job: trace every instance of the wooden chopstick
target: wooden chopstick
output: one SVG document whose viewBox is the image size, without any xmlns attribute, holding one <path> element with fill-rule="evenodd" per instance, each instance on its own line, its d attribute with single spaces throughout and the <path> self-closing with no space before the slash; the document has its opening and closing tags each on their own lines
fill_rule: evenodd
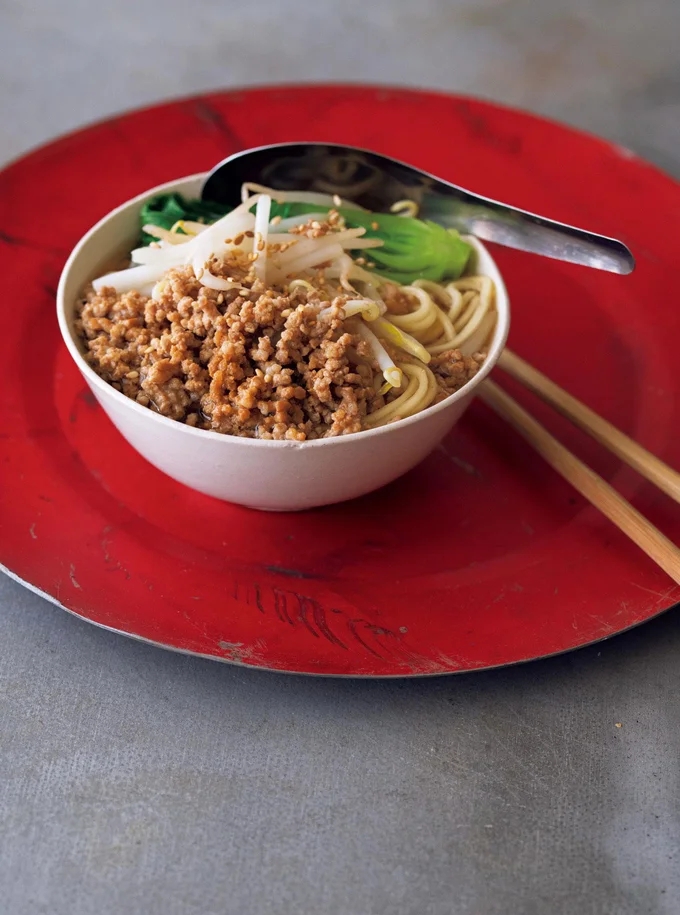
<svg viewBox="0 0 680 915">
<path fill-rule="evenodd" d="M 680 503 L 680 474 L 556 384 L 512 351 L 506 349 L 501 355 L 498 366 L 611 451 L 624 462 L 633 468 L 674 500 Z"/>
<path fill-rule="evenodd" d="M 602 478 L 592 470 L 557 440 L 535 419 L 493 381 L 486 380 L 480 385 L 479 396 L 529 442 L 541 456 L 593 505 L 597 508 L 664 570 L 676 583 L 680 585 L 680 550 Z"/>
</svg>

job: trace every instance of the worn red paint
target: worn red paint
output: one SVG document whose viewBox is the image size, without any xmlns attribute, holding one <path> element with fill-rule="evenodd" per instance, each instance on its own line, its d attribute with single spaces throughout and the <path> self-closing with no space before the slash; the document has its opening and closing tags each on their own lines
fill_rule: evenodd
<svg viewBox="0 0 680 915">
<path fill-rule="evenodd" d="M 54 315 L 54 289 L 68 250 L 91 224 L 115 205 L 154 184 L 203 169 L 238 148 L 304 137 L 357 144 L 405 159 L 485 194 L 625 239 L 639 259 L 637 272 L 625 279 L 502 250 L 494 252 L 506 274 L 513 307 L 512 345 L 516 350 L 670 463 L 680 465 L 677 344 L 680 320 L 675 294 L 675 248 L 680 229 L 680 188 L 657 170 L 606 143 L 522 113 L 474 101 L 408 91 L 350 87 L 303 87 L 225 93 L 132 113 L 57 141 L 10 166 L 0 176 L 3 328 L 14 328 L 0 337 L 2 375 L 0 425 L 0 562 L 86 619 L 172 647 L 259 667 L 329 674 L 408 675 L 479 669 L 563 651 L 615 633 L 655 614 L 680 598 L 680 589 L 561 481 L 482 405 L 475 405 L 452 437 L 414 472 L 385 490 L 353 503 L 297 515 L 263 515 L 203 497 L 160 475 L 129 448 L 95 405 L 60 342 Z M 676 541 L 680 536 L 678 508 L 521 391 L 520 399 Z"/>
</svg>

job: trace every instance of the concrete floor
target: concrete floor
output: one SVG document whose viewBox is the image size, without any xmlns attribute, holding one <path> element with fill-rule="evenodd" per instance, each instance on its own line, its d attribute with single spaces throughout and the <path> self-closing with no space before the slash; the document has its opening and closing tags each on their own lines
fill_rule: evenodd
<svg viewBox="0 0 680 915">
<path fill-rule="evenodd" d="M 491 98 L 576 124 L 629 146 L 659 164 L 672 169 L 680 164 L 680 57 L 677 50 L 680 27 L 680 7 L 677 0 L 650 0 L 643 8 L 638 0 L 418 0 L 333 0 L 235 3 L 210 0 L 121 0 L 112 6 L 77 0 L 63 2 L 3 0 L 0 40 L 0 84 L 3 88 L 4 121 L 0 153 L 6 159 L 54 135 L 111 113 L 161 99 L 219 87 L 277 82 L 360 81 L 426 86 Z"/>
<path fill-rule="evenodd" d="M 0 910 L 11 915 L 458 915 L 675 915 L 680 909 L 680 626 L 677 612 L 596 648 L 513 670 L 426 682 L 328 682 L 261 674 L 168 654 L 83 625 L 4 577 L 0 580 Z M 0 160 L 7 160 L 56 134 L 125 108 L 216 87 L 280 81 L 346 80 L 421 85 L 481 95 L 537 111 L 605 135 L 680 176 L 680 3 L 676 0 L 485 0 L 460 0 L 218 3 L 207 0 L 124 0 L 108 5 L 81 0 L 5 0 L 0 8 Z"/>
</svg>

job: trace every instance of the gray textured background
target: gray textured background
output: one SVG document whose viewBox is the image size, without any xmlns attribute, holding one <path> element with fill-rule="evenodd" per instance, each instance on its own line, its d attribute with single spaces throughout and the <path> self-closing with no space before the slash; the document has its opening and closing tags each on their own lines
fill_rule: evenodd
<svg viewBox="0 0 680 915">
<path fill-rule="evenodd" d="M 258 673 L 168 654 L 89 627 L 2 577 L 0 593 L 0 910 L 9 915 L 474 915 L 675 915 L 680 909 L 680 618 L 676 612 L 594 649 L 508 671 L 418 682 L 333 682 Z M 680 2 L 674 0 L 542 0 L 460 0 L 218 3 L 207 0 L 127 0 L 113 4 L 4 0 L 0 9 L 0 160 L 6 160 L 55 134 L 128 107 L 204 89 L 269 81 L 358 80 L 424 85 L 487 96 L 569 121 L 619 141 L 680 176 Z"/>
</svg>

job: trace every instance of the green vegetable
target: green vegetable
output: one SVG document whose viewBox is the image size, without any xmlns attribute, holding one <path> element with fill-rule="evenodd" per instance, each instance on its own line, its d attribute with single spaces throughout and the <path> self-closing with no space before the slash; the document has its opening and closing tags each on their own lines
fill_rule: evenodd
<svg viewBox="0 0 680 915">
<path fill-rule="evenodd" d="M 348 228 L 366 228 L 365 237 L 383 240 L 383 246 L 356 252 L 353 257 L 362 256 L 376 267 L 371 268 L 384 277 L 397 283 L 407 285 L 418 279 L 426 279 L 439 282 L 458 278 L 464 270 L 473 249 L 453 230 L 448 230 L 431 221 L 391 214 L 373 213 L 355 209 L 339 208 Z M 169 230 L 180 220 L 194 221 L 210 224 L 230 212 L 231 206 L 200 200 L 187 200 L 177 193 L 155 196 L 141 210 L 141 226 L 152 224 Z M 284 218 L 315 212 L 327 212 L 331 207 L 299 202 L 278 203 L 272 200 L 271 217 L 280 216 Z M 148 244 L 155 239 L 143 232 L 143 244 Z"/>
<path fill-rule="evenodd" d="M 366 229 L 365 238 L 377 238 L 384 242 L 383 246 L 358 252 L 375 265 L 376 272 L 388 279 L 407 285 L 418 279 L 426 279 L 438 282 L 457 278 L 462 274 L 469 259 L 472 249 L 454 230 L 448 230 L 433 222 L 393 214 L 373 213 L 355 209 L 338 208 L 348 228 L 362 227 Z M 289 202 L 278 204 L 272 201 L 271 217 L 279 215 L 283 218 L 314 212 L 325 212 L 330 208 L 313 204 Z"/>
<path fill-rule="evenodd" d="M 143 206 L 140 216 L 140 229 L 145 225 L 154 225 L 169 230 L 180 220 L 194 221 L 209 224 L 215 222 L 230 211 L 232 207 L 226 205 L 195 199 L 187 200 L 182 195 L 174 193 L 156 196 L 150 200 Z M 155 240 L 152 236 L 142 232 L 142 243 L 146 245 Z"/>
</svg>

